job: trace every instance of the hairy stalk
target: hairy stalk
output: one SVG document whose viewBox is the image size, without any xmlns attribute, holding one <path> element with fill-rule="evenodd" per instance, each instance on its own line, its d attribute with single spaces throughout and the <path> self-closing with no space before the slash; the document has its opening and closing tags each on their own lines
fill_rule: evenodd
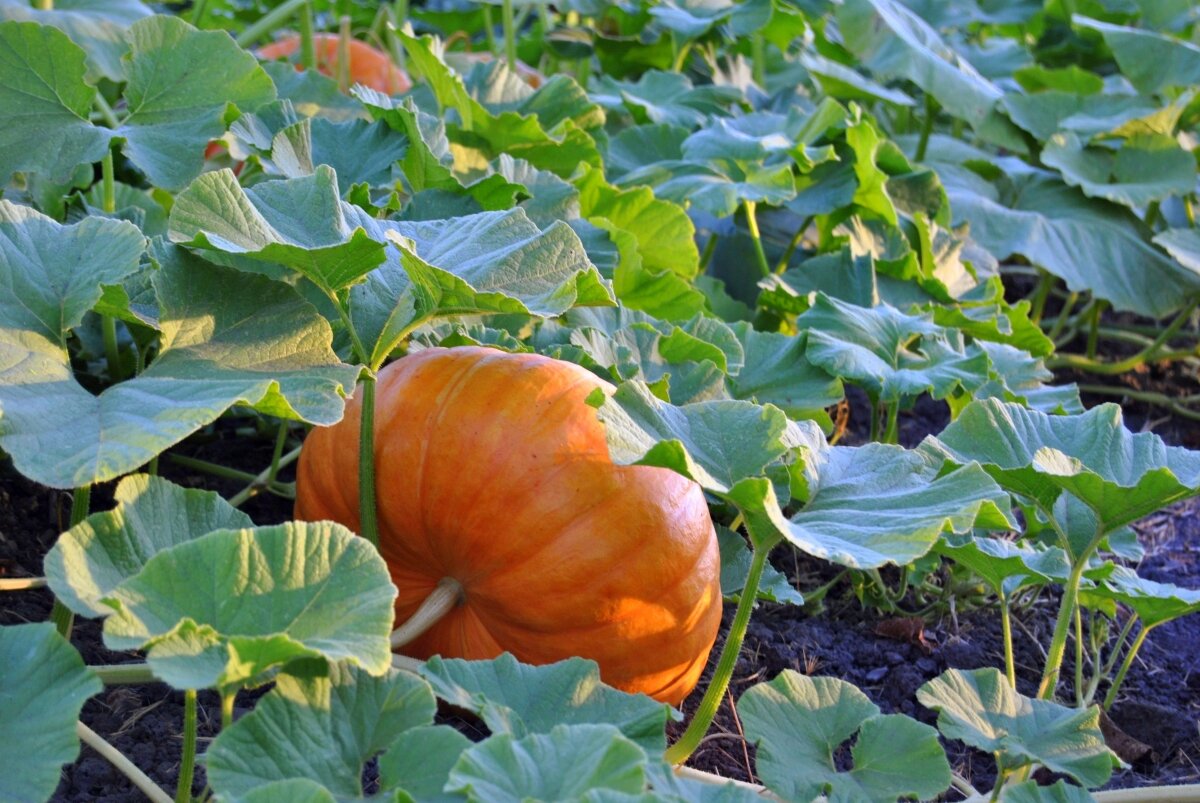
<svg viewBox="0 0 1200 803">
<path fill-rule="evenodd" d="M 90 511 L 90 486 L 80 486 L 73 491 L 69 523 L 69 529 L 74 527 L 86 519 Z M 70 641 L 74 620 L 74 613 L 56 598 L 49 617 L 62 637 Z"/>
<path fill-rule="evenodd" d="M 516 70 L 516 26 L 514 22 L 513 0 L 502 0 L 502 22 L 505 45 L 505 57 L 509 71 Z"/>
<path fill-rule="evenodd" d="M 246 488 L 229 499 L 230 504 L 236 507 L 241 505 L 265 489 L 284 497 L 294 496 L 294 490 L 289 490 L 290 486 L 277 482 L 268 483 L 267 479 L 273 470 L 277 471 L 289 465 L 297 460 L 301 453 L 302 447 L 298 446 L 279 458 L 278 462 L 274 463 L 252 478 Z"/>
<path fill-rule="evenodd" d="M 412 642 L 443 618 L 448 613 L 463 602 L 463 586 L 456 580 L 446 576 L 440 580 L 434 589 L 407 621 L 391 633 L 390 642 L 394 650 Z"/>
<path fill-rule="evenodd" d="M 1011 686 L 1015 689 L 1016 687 L 1014 650 L 1013 645 L 1011 623 L 1011 613 L 1008 595 L 1000 592 L 1000 611 L 1006 676 Z"/>
<path fill-rule="evenodd" d="M 236 43 L 243 48 L 248 48 L 256 42 L 282 25 L 306 4 L 310 0 L 286 0 L 254 23 L 246 27 L 235 39 Z"/>
<path fill-rule="evenodd" d="M 31 590 L 45 587 L 47 583 L 46 579 L 42 577 L 31 577 L 27 578 L 0 578 L 0 592 Z"/>
<path fill-rule="evenodd" d="M 783 274 L 787 269 L 791 259 L 799 245 L 808 226 L 812 218 L 805 218 L 789 242 L 781 258 L 777 263 L 775 269 L 775 274 Z"/>
<path fill-rule="evenodd" d="M 337 48 L 338 67 L 337 72 L 338 87 L 342 94 L 348 94 L 351 86 L 350 41 L 351 43 L 351 20 L 349 16 L 343 15 L 339 20 L 339 32 Z"/>
<path fill-rule="evenodd" d="M 925 159 L 928 145 L 934 127 L 937 111 L 937 105 L 932 95 L 925 93 L 924 106 L 925 113 L 918 141 L 914 155 L 915 161 L 920 162 Z"/>
<path fill-rule="evenodd" d="M 1078 592 L 1083 573 L 1087 566 L 1088 560 L 1103 536 L 1103 531 L 1099 529 L 1091 542 L 1073 562 L 1071 571 L 1064 587 L 1060 608 L 1047 655 L 1046 663 L 1037 695 L 1038 699 L 1053 699 L 1058 682 L 1066 643 L 1078 598 Z M 1069 551 L 1069 543 L 1060 530 L 1064 548 Z M 1048 516 L 1053 523 L 1053 518 Z"/>
<path fill-rule="evenodd" d="M 313 15 L 311 2 L 304 2 L 300 10 L 299 18 L 300 53 L 299 64 L 303 70 L 311 70 L 316 66 L 317 62 L 315 51 Z"/>
<path fill-rule="evenodd" d="M 747 224 L 754 248 L 759 270 L 760 276 L 764 278 L 770 275 L 770 268 L 764 251 L 756 214 L 756 202 L 745 200 L 743 204 L 747 220 Z"/>
<path fill-rule="evenodd" d="M 1070 317 L 1070 313 L 1073 309 L 1079 298 L 1079 293 L 1073 291 L 1064 302 L 1061 310 L 1047 334 L 1047 336 L 1050 340 L 1055 341 L 1060 337 Z"/>
<path fill-rule="evenodd" d="M 268 487 L 274 484 L 278 473 L 281 467 L 281 461 L 283 449 L 286 443 L 289 432 L 288 422 L 285 420 L 280 420 L 279 427 L 273 452 L 272 461 L 268 468 L 268 472 L 265 482 Z"/>
<path fill-rule="evenodd" d="M 1046 304 L 1055 282 L 1055 277 L 1047 271 L 1039 270 L 1039 279 L 1031 298 L 1031 309 L 1029 316 L 1032 322 L 1039 325 L 1044 314 Z"/>
<path fill-rule="evenodd" d="M 1086 355 L 1089 360 L 1095 360 L 1099 337 L 1099 332 L 1100 318 L 1107 304 L 1102 300 L 1097 302 L 1092 306 L 1086 350 Z"/>
<path fill-rule="evenodd" d="M 221 729 L 223 731 L 233 724 L 233 714 L 234 704 L 236 697 L 236 692 L 229 691 L 221 693 Z"/>
<path fill-rule="evenodd" d="M 370 374 L 362 382 L 362 397 L 359 454 L 359 497 L 361 534 L 378 549 L 379 545 L 375 480 L 374 445 L 374 414 L 376 379 L 374 374 Z"/>
<path fill-rule="evenodd" d="M 1074 614 L 1075 665 L 1074 670 L 1076 708 L 1084 708 L 1083 689 L 1083 638 L 1082 615 L 1080 606 L 1076 604 Z"/>
<path fill-rule="evenodd" d="M 82 722 L 76 722 L 76 732 L 79 738 L 128 778 L 153 803 L 172 803 L 171 797 L 159 787 L 144 773 L 118 750 Z"/>
<path fill-rule="evenodd" d="M 672 66 L 672 70 L 677 73 L 682 72 L 687 63 L 687 59 L 691 52 L 693 46 L 693 42 L 688 42 L 681 46 L 675 55 Z"/>
<path fill-rule="evenodd" d="M 889 444 L 898 444 L 898 416 L 900 403 L 898 400 L 890 404 L 886 403 L 886 425 L 883 436 L 883 442 Z"/>
<path fill-rule="evenodd" d="M 191 799 L 191 789 L 194 771 L 196 752 L 197 722 L 196 711 L 196 690 L 186 690 L 185 695 L 183 742 L 181 763 L 175 798 L 175 803 L 189 803 Z"/>
<path fill-rule="evenodd" d="M 1118 693 L 1127 673 L 1146 638 L 1155 625 L 1143 627 L 1130 646 L 1125 658 L 1104 699 L 1103 706 L 1105 711 L 1110 710 L 1116 699 Z"/>
<path fill-rule="evenodd" d="M 191 20 L 191 24 L 195 27 L 200 28 L 206 11 L 207 0 L 196 0 L 192 7 Z"/>
<path fill-rule="evenodd" d="M 204 472 L 218 477 L 245 482 L 253 482 L 256 478 L 255 474 L 243 471 L 208 461 L 183 455 L 167 454 L 168 458 L 171 462 L 184 467 Z"/>
<path fill-rule="evenodd" d="M 761 576 L 772 544 L 763 544 L 753 550 L 751 566 L 737 606 L 733 622 L 727 636 L 715 671 L 696 712 L 684 733 L 677 742 L 670 746 L 664 755 L 665 760 L 672 764 L 683 764 L 696 749 L 708 730 L 728 688 L 756 598 Z"/>
</svg>

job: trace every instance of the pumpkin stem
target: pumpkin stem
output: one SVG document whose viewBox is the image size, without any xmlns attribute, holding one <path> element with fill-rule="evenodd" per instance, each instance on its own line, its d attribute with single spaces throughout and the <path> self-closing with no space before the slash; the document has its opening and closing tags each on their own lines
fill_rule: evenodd
<svg viewBox="0 0 1200 803">
<path fill-rule="evenodd" d="M 399 648 L 415 640 L 435 624 L 451 610 L 461 604 L 464 598 L 463 586 L 456 580 L 450 577 L 443 577 L 437 585 L 412 616 L 391 634 L 390 642 L 393 649 Z"/>
</svg>

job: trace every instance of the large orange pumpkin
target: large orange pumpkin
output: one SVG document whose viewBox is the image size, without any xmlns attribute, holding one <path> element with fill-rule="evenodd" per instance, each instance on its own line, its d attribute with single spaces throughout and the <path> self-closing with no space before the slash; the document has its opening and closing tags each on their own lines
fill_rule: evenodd
<svg viewBox="0 0 1200 803">
<path fill-rule="evenodd" d="M 349 45 L 350 67 L 350 80 L 354 83 L 359 83 L 387 94 L 398 94 L 408 91 L 412 86 L 407 74 L 394 64 L 388 54 L 360 40 L 350 40 Z M 313 35 L 316 63 L 315 68 L 323 74 L 333 76 L 337 75 L 339 35 L 327 33 L 318 33 Z M 290 35 L 258 49 L 258 56 L 265 60 L 288 59 L 300 51 L 301 39 L 299 35 Z"/>
<path fill-rule="evenodd" d="M 429 631 L 402 649 L 408 655 L 488 659 L 507 651 L 526 663 L 543 664 L 578 655 L 596 660 L 606 683 L 677 705 L 694 688 L 716 637 L 721 617 L 718 546 L 704 497 L 698 485 L 667 469 L 612 464 L 601 424 L 585 398 L 604 382 L 580 367 L 541 356 L 465 347 L 425 350 L 390 364 L 378 376 L 375 416 L 375 457 L 381 551 L 399 591 L 396 622 L 406 621 L 443 578 L 453 578 L 463 587 L 461 602 Z M 341 423 L 309 433 L 298 467 L 296 518 L 337 521 L 357 531 L 359 525 L 357 469 L 359 402 L 352 398 Z"/>
</svg>

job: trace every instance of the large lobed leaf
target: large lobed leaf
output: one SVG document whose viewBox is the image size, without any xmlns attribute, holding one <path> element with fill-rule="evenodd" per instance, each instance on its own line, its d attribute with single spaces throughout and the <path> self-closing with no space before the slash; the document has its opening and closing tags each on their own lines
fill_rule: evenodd
<svg viewBox="0 0 1200 803">
<path fill-rule="evenodd" d="M 1080 415 L 1051 416 L 1016 405 L 991 399 L 972 403 L 937 436 L 928 436 L 921 449 L 960 464 L 977 462 L 1007 490 L 1033 500 L 1048 512 L 1063 492 L 1075 496 L 1094 511 L 1104 532 L 1112 531 L 1170 503 L 1200 493 L 1200 453 L 1166 445 L 1153 433 L 1132 434 L 1123 425 L 1120 407 L 1112 404 L 1102 405 Z"/>
<path fill-rule="evenodd" d="M 389 636 L 396 592 L 381 556 L 370 544 L 338 524 L 293 522 L 269 527 L 217 530 L 157 553 L 135 574 L 102 599 L 113 610 L 104 622 L 104 640 L 109 649 L 144 649 L 155 675 L 178 688 L 233 688 L 262 677 L 265 672 L 301 658 L 323 658 L 329 661 L 350 660 L 375 675 L 390 669 Z M 197 566 L 209 572 L 204 582 L 196 582 Z"/>
<path fill-rule="evenodd" d="M 0 627 L 0 664 L 4 679 L 0 686 L 0 752 L 0 798 L 15 801 L 47 800 L 59 783 L 62 765 L 74 761 L 79 752 L 76 724 L 85 701 L 103 689 L 101 682 L 85 665 L 79 653 L 59 635 L 51 622 Z"/>
</svg>

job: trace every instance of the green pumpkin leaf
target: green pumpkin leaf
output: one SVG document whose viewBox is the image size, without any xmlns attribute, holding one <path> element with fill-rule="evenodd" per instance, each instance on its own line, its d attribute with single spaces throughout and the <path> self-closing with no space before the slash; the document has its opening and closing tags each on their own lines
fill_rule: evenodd
<svg viewBox="0 0 1200 803">
<path fill-rule="evenodd" d="M 787 669 L 771 681 L 750 687 L 738 701 L 737 708 L 748 738 L 758 744 L 757 770 L 767 788 L 788 800 L 811 800 L 823 795 L 832 803 L 856 801 L 893 802 L 899 797 L 933 798 L 950 785 L 950 768 L 934 728 L 902 715 L 885 715 L 859 690 L 845 681 L 828 677 L 809 677 Z M 851 751 L 854 768 L 840 772 L 832 757 L 839 747 L 857 733 L 857 739 Z"/>
<path fill-rule="evenodd" d="M 1035 779 L 1014 785 L 1005 785 L 999 797 L 1000 803 L 1094 803 L 1094 797 L 1085 789 L 1061 780 L 1050 786 L 1041 786 Z"/>
<path fill-rule="evenodd" d="M 321 117 L 337 122 L 353 119 L 367 119 L 369 115 L 358 100 L 340 92 L 336 79 L 323 75 L 315 70 L 297 71 L 292 64 L 280 61 L 261 64 L 276 88 L 277 98 L 290 102 L 296 112 L 308 117 Z M 360 87 L 356 86 L 351 90 L 357 92 Z"/>
<path fill-rule="evenodd" d="M 772 404 L 782 409 L 793 419 L 813 419 L 825 428 L 833 425 L 825 408 L 835 405 L 844 397 L 842 382 L 810 361 L 806 353 L 807 337 L 803 333 L 797 336 L 755 330 L 746 322 L 732 325 L 744 349 L 744 365 L 729 377 L 731 394 L 734 398 L 748 400 L 761 404 Z"/>
<path fill-rule="evenodd" d="M 138 0 L 56 0 L 51 10 L 31 7 L 22 0 L 0 0 L 0 20 L 30 21 L 60 29 L 87 53 L 88 77 L 94 82 L 99 76 L 117 83 L 125 81 L 125 68 L 121 58 L 129 51 L 127 38 L 129 26 L 140 19 L 153 15 L 153 10 Z"/>
<path fill-rule="evenodd" d="M 450 774 L 446 790 L 466 796 L 467 800 L 489 803 L 521 803 L 528 800 L 574 800 L 593 790 L 608 790 L 629 794 L 639 794 L 645 790 L 647 758 L 645 752 L 610 724 L 559 725 L 548 733 L 536 733 L 520 738 L 507 734 L 496 735 L 464 751 Z"/>
<path fill-rule="evenodd" d="M 953 171 L 945 171 L 938 165 L 956 215 L 970 222 L 972 238 L 1003 261 L 1017 253 L 1064 280 L 1071 291 L 1088 292 L 1111 303 L 1117 309 L 1159 319 L 1179 308 L 1200 286 L 1200 275 L 1180 266 L 1149 244 L 1142 224 L 1121 208 L 1094 200 L 1039 171 L 1018 177 L 1001 189 L 960 181 Z"/>
<path fill-rule="evenodd" d="M 86 700 L 103 690 L 103 685 L 91 670 L 87 669 L 80 654 L 59 635 L 51 622 L 0 627 L 0 664 L 4 669 L 4 681 L 0 686 L 0 729 L 6 736 L 0 743 L 0 798 L 17 801 L 50 799 L 59 783 L 62 766 L 74 761 L 79 754 L 79 740 L 76 734 L 76 723 Z"/>
<path fill-rule="evenodd" d="M 1152 202 L 1160 202 L 1173 195 L 1183 196 L 1193 191 L 1196 183 L 1196 162 L 1192 154 L 1180 147 L 1173 138 L 1165 135 L 1144 135 L 1131 138 L 1115 151 L 1106 147 L 1088 146 L 1073 133 L 1067 132 L 1053 135 L 1042 150 L 1041 159 L 1044 164 L 1059 170 L 1068 184 L 1078 187 L 1089 197 L 1105 199 L 1136 210 Z"/>
<path fill-rule="evenodd" d="M 202 175 L 176 198 L 169 219 L 171 241 L 205 252 L 207 257 L 229 265 L 262 272 L 274 278 L 285 278 L 278 265 L 292 269 L 330 295 L 356 282 L 385 260 L 385 241 L 372 239 L 361 225 L 355 227 L 346 212 L 351 211 L 340 201 L 337 176 L 330 167 L 321 165 L 311 176 L 285 180 L 264 182 L 248 189 L 242 188 L 231 171 L 222 170 Z"/>
<path fill-rule="evenodd" d="M 892 0 L 851 0 L 837 8 L 837 19 L 847 47 L 876 76 L 909 79 L 934 98 L 951 114 L 968 122 L 982 136 L 997 144 L 1024 151 L 1023 143 L 1015 128 L 997 109 L 1002 91 L 977 72 L 971 64 L 946 45 L 937 32 L 906 6 Z"/>
<path fill-rule="evenodd" d="M 112 609 L 101 601 L 122 583 L 140 572 L 150 558 L 160 551 L 219 529 L 234 529 L 254 526 L 249 516 L 233 507 L 216 493 L 181 487 L 158 477 L 138 473 L 122 478 L 114 494 L 115 508 L 96 513 L 61 535 L 45 558 L 45 570 L 48 582 L 57 599 L 80 615 L 96 617 L 110 614 Z"/>
<path fill-rule="evenodd" d="M 348 660 L 377 675 L 391 667 L 389 642 L 395 594 L 384 561 L 370 544 L 338 524 L 294 522 L 270 527 L 218 530 L 156 553 L 140 571 L 102 599 L 114 611 L 104 622 L 104 640 L 109 649 L 145 649 L 154 674 L 179 689 L 233 688 L 262 677 L 265 672 L 299 658 L 322 657 L 330 661 Z M 211 576 L 205 583 L 194 582 L 196 566 L 212 567 Z"/>
<path fill-rule="evenodd" d="M 830 375 L 862 385 L 872 398 L 893 403 L 928 392 L 935 398 L 944 398 L 959 389 L 972 390 L 987 381 L 988 357 L 977 345 L 965 348 L 951 342 L 949 333 L 924 316 L 907 315 L 887 305 L 868 309 L 851 305 L 818 293 L 809 310 L 797 318 L 797 327 L 807 334 L 807 358 Z"/>
<path fill-rule="evenodd" d="M 774 529 L 796 547 L 816 557 L 856 569 L 870 569 L 889 564 L 904 565 L 928 553 L 944 532 L 965 533 L 976 527 L 999 530 L 1014 527 L 1007 495 L 976 465 L 939 476 L 942 461 L 923 458 L 919 453 L 884 444 L 871 444 L 861 447 L 833 447 L 808 451 L 806 461 L 809 468 L 807 505 L 788 520 L 773 501 L 737 498 L 748 518 Z"/>
<path fill-rule="evenodd" d="M 268 414 L 326 424 L 341 420 L 348 389 L 353 387 L 359 369 L 341 363 L 331 349 L 332 333 L 327 322 L 288 286 L 210 265 L 172 246 L 159 245 L 154 252 L 161 266 L 152 279 L 161 307 L 162 348 L 157 359 L 139 376 L 112 386 L 96 397 L 76 382 L 63 347 L 41 333 L 0 327 L 0 443 L 23 474 L 51 487 L 72 488 L 113 479 L 134 470 L 241 401 Z"/>
<path fill-rule="evenodd" d="M 202 172 L 204 146 L 224 133 L 226 109 L 231 104 L 243 111 L 252 111 L 276 98 L 274 84 L 251 54 L 239 48 L 225 31 L 200 31 L 175 16 L 156 16 L 133 23 L 129 30 L 131 48 L 125 97 L 130 112 L 116 133 L 125 138 L 124 152 L 156 186 L 177 191 Z"/>
<path fill-rule="evenodd" d="M 1006 580 L 1023 576 L 1029 580 L 1046 583 L 1052 581 L 1065 582 L 1069 574 L 1070 568 L 1066 553 L 1061 549 L 1054 547 L 1047 548 L 1020 544 L 997 538 L 988 538 L 966 534 L 943 537 L 935 546 L 935 551 L 964 566 L 983 579 L 995 590 L 999 591 L 1007 586 Z"/>
<path fill-rule="evenodd" d="M 99 302 L 105 285 L 116 285 L 137 271 L 147 242 L 135 226 L 127 222 L 91 217 L 66 227 L 30 208 L 0 200 L 0 285 L 8 290 L 0 299 L 0 329 L 33 333 L 64 345 L 66 332 L 81 323 L 85 314 Z"/>
<path fill-rule="evenodd" d="M 433 657 L 424 664 L 420 673 L 431 683 L 439 698 L 479 715 L 493 733 L 510 734 L 519 738 L 534 733 L 547 733 L 557 726 L 593 723 L 607 723 L 619 729 L 622 734 L 652 754 L 660 753 L 666 747 L 665 727 L 671 713 L 670 707 L 642 695 L 629 694 L 602 684 L 595 661 L 575 658 L 544 666 L 532 666 L 518 662 L 512 655 L 506 653 L 491 661 L 470 661 Z"/>
<path fill-rule="evenodd" d="M 728 599 L 738 600 L 745 586 L 753 555 L 742 536 L 723 526 L 717 524 L 716 529 L 720 550 L 721 582 L 722 595 Z M 804 605 L 803 596 L 793 586 L 786 576 L 768 563 L 763 570 L 756 597 L 760 600 L 798 605 Z"/>
<path fill-rule="evenodd" d="M 376 220 L 353 207 L 345 206 L 346 218 L 365 230 L 368 236 L 392 243 L 384 264 L 350 293 L 351 314 L 363 340 L 373 352 L 373 362 L 385 358 L 405 330 L 417 322 L 436 316 L 500 312 L 550 316 L 559 315 L 575 304 L 613 304 L 610 291 L 571 228 L 559 220 L 544 231 L 535 226 L 522 209 L 482 213 L 443 220 L 401 222 Z"/>
<path fill-rule="evenodd" d="M 61 182 L 69 177 L 77 165 L 98 162 L 107 152 L 112 133 L 106 129 L 95 127 L 88 119 L 96 93 L 95 88 L 85 83 L 85 53 L 60 30 L 33 22 L 0 21 L 0 108 L 4 109 L 4 121 L 0 129 L 0 182 L 6 184 L 14 171 L 33 171 L 47 174 L 50 179 Z M 0 17 L 10 7 L 0 5 Z"/>
<path fill-rule="evenodd" d="M 1136 572 L 1118 565 L 1104 580 L 1086 592 L 1090 597 L 1116 600 L 1129 607 L 1142 621 L 1143 627 L 1149 628 L 1200 610 L 1200 590 L 1182 588 L 1173 584 L 1153 581 L 1138 576 Z"/>
<path fill-rule="evenodd" d="M 727 493 L 740 480 L 761 476 L 768 465 L 784 455 L 791 448 L 784 439 L 788 426 L 787 418 L 778 408 L 739 401 L 709 401 L 674 407 L 657 399 L 643 382 L 624 382 L 609 398 L 594 394 L 588 401 L 598 407 L 598 417 L 605 426 L 610 452 L 615 462 L 670 468 L 694 480 L 707 490 L 721 494 Z"/>
<path fill-rule="evenodd" d="M 1099 708 L 1073 709 L 1048 701 L 1028 698 L 1016 692 L 998 669 L 989 668 L 969 671 L 951 669 L 919 688 L 916 695 L 922 704 L 938 712 L 938 728 L 945 737 L 960 740 L 971 746 L 996 755 L 1001 769 L 1007 771 L 1031 765 L 1042 765 L 1052 771 L 1069 775 L 1087 787 L 1096 787 L 1104 784 L 1120 761 L 1107 747 L 1099 726 Z"/>
<path fill-rule="evenodd" d="M 1121 71 L 1141 93 L 1152 94 L 1164 89 L 1190 86 L 1200 83 L 1200 47 L 1186 41 L 1149 30 L 1143 30 L 1104 22 L 1076 14 L 1071 19 L 1072 25 L 1100 33 L 1105 43 L 1111 50 Z"/>
<path fill-rule="evenodd" d="M 927 438 L 920 448 L 960 464 L 976 461 L 1007 490 L 1035 500 L 1044 510 L 1051 510 L 1063 491 L 1077 497 L 1097 515 L 1105 533 L 1134 521 L 1170 503 L 1200 493 L 1200 454 L 1178 447 L 1167 446 L 1153 433 L 1133 434 L 1123 427 L 1120 407 L 1105 403 L 1081 415 L 1052 416 L 995 400 L 974 401 L 938 435 Z"/>
<path fill-rule="evenodd" d="M 379 760 L 380 787 L 389 792 L 403 791 L 409 798 L 397 796 L 400 801 L 414 800 L 423 803 L 445 803 L 461 800 L 459 796 L 444 792 L 451 771 L 464 750 L 473 745 L 470 740 L 452 727 L 439 725 L 409 728 L 393 740 Z"/>
<path fill-rule="evenodd" d="M 318 164 L 332 167 L 342 186 L 365 183 L 373 187 L 390 185 L 392 181 L 392 166 L 408 151 L 408 139 L 381 122 L 372 123 L 361 120 L 335 122 L 322 118 L 306 118 L 283 129 L 275 135 L 271 150 L 272 160 L 286 178 L 296 178 L 313 174 Z"/>
<path fill-rule="evenodd" d="M 609 76 L 602 76 L 590 86 L 591 97 L 608 110 L 624 110 L 632 114 L 636 121 L 678 126 L 691 130 L 701 125 L 709 115 L 728 116 L 728 107 L 742 99 L 741 92 L 729 86 L 695 86 L 684 74 L 651 69 L 642 73 L 636 83 L 619 81 Z"/>
<path fill-rule="evenodd" d="M 339 799 L 363 797 L 362 778 L 364 763 L 411 731 L 431 724 L 437 706 L 429 685 L 410 674 L 394 671 L 376 678 L 359 669 L 331 663 L 328 677 L 300 678 L 280 674 L 274 689 L 256 703 L 255 709 L 221 732 L 205 753 L 209 781 L 217 794 L 245 800 L 254 789 L 266 784 L 303 779 L 319 784 Z M 440 740 L 425 744 L 405 744 L 412 751 L 408 759 L 439 761 L 456 746 Z"/>
</svg>

